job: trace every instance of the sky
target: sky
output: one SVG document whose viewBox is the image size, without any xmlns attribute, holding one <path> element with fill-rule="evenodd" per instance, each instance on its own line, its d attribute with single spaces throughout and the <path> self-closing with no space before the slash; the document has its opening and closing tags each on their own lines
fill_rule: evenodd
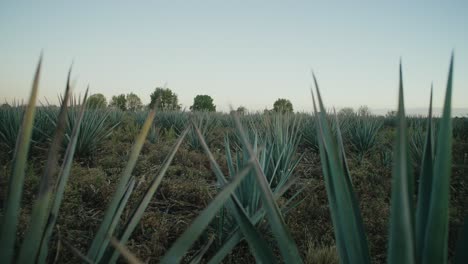
<svg viewBox="0 0 468 264">
<path fill-rule="evenodd" d="M 443 101 L 451 52 L 455 52 L 453 108 L 468 108 L 468 1 L 226 1 L 0 1 L 0 101 L 28 99 L 34 71 L 41 51 L 43 52 L 43 68 L 40 84 L 40 98 L 46 98 L 53 103 L 64 89 L 69 66 L 73 63 L 72 78 L 75 82 L 74 91 L 82 94 L 89 83 L 91 93 L 103 93 L 109 100 L 113 95 L 134 92 L 147 104 L 155 87 L 168 87 L 178 95 L 181 104 L 188 109 L 197 94 L 207 94 L 213 97 L 218 110 L 226 111 L 241 105 L 252 111 L 271 108 L 277 98 L 289 99 L 297 111 L 312 111 L 310 88 L 312 84 L 311 70 L 315 71 L 326 106 L 339 108 L 366 105 L 376 110 L 397 108 L 398 66 L 401 57 L 403 68 L 406 107 L 427 109 L 431 83 L 434 83 L 434 105 L 440 107 Z"/>
</svg>

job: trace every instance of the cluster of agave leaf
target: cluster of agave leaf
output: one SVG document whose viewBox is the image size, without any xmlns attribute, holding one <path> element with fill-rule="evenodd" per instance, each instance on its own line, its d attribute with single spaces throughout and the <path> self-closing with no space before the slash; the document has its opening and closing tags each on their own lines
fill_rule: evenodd
<svg viewBox="0 0 468 264">
<path fill-rule="evenodd" d="M 120 121 L 115 117 L 120 111 L 108 109 L 103 110 L 99 109 L 85 109 L 80 126 L 80 133 L 78 134 L 77 143 L 75 154 L 80 157 L 90 157 L 94 155 L 99 144 L 112 133 L 113 129 L 119 125 Z M 34 147 L 41 147 L 51 142 L 54 136 L 54 129 L 57 125 L 59 112 L 60 108 L 50 105 L 36 107 L 31 140 L 34 144 Z M 14 151 L 24 112 L 26 107 L 14 104 L 10 107 L 3 107 L 0 112 L 0 120 L 3 120 L 0 124 L 0 145 L 7 148 L 10 153 Z M 68 104 L 64 145 L 69 144 L 69 137 L 80 114 L 81 110 L 79 98 L 70 97 L 70 102 Z M 63 101 L 62 97 L 59 101 Z"/>
<path fill-rule="evenodd" d="M 452 91 L 453 59 L 452 55 L 449 72 L 442 119 L 440 120 L 436 146 L 434 143 L 434 137 L 432 121 L 432 91 L 428 119 L 417 194 L 417 202 L 414 201 L 415 189 L 415 180 L 411 171 L 407 125 L 405 117 L 403 94 L 403 86 L 401 64 L 400 70 L 399 95 L 397 121 L 397 133 L 393 159 L 391 213 L 389 234 L 388 257 L 388 263 L 446 263 L 448 259 L 448 244 L 449 196 L 450 187 L 452 136 L 451 101 Z M 320 112 L 317 111 L 314 98 L 314 106 L 318 122 L 318 129 L 321 160 L 339 255 L 342 263 L 370 263 L 368 247 L 358 204 L 352 186 L 352 180 L 347 164 L 342 139 L 339 132 L 335 139 L 324 114 L 324 107 L 318 88 L 317 82 L 314 78 L 317 89 Z M 461 237 L 454 261 L 462 264 L 468 260 L 466 249 L 468 238 L 466 232 Z"/>
<path fill-rule="evenodd" d="M 82 253 L 68 245 L 82 259 L 89 263 L 115 263 L 121 254 L 130 263 L 141 262 L 125 246 L 143 215 L 160 184 L 182 141 L 190 134 L 197 147 L 201 148 L 208 156 L 220 188 L 213 200 L 193 221 L 161 259 L 161 263 L 178 263 L 220 212 L 226 212 L 233 223 L 228 236 L 224 238 L 208 263 L 219 263 L 241 240 L 245 240 L 258 263 L 274 263 L 281 262 L 260 230 L 267 222 L 285 263 L 302 263 L 301 255 L 284 221 L 285 206 L 278 206 L 277 200 L 292 184 L 291 170 L 297 165 L 298 159 L 291 159 L 300 139 L 297 123 L 276 119 L 271 119 L 272 135 L 264 135 L 272 144 L 259 147 L 256 139 L 258 134 L 249 135 L 239 117 L 235 115 L 233 121 L 238 133 L 237 142 L 240 153 L 235 160 L 231 155 L 230 140 L 226 137 L 226 153 L 229 172 L 229 177 L 224 174 L 207 145 L 203 133 L 203 121 L 195 120 L 184 129 L 178 128 L 179 137 L 158 174 L 154 176 L 125 223 L 120 223 L 121 215 L 135 187 L 135 179 L 132 172 L 144 142 L 153 126 L 156 113 L 154 109 L 141 118 L 141 128 L 99 228 L 87 252 Z M 451 105 L 453 61 L 452 56 L 449 73 L 443 114 L 435 145 L 432 127 L 432 94 L 424 146 L 416 202 L 414 201 L 415 189 L 415 180 L 411 171 L 408 136 L 404 109 L 401 67 L 397 121 L 397 132 L 393 160 L 391 214 L 389 234 L 388 263 L 446 263 L 448 259 L 447 249 L 448 233 L 449 188 L 451 165 L 451 140 L 452 136 Z M 71 132 L 67 132 L 67 115 L 71 89 L 68 80 L 66 89 L 58 115 L 45 169 L 33 207 L 29 227 L 20 247 L 16 251 L 17 229 L 28 151 L 31 141 L 41 63 L 39 62 L 35 76 L 29 102 L 25 110 L 15 146 L 13 165 L 5 208 L 0 229 L 0 258 L 3 263 L 43 263 L 47 262 L 48 244 L 52 237 L 76 148 L 85 109 L 86 96 L 76 105 L 80 107 Z M 358 202 L 353 187 L 344 149 L 340 123 L 336 116 L 334 121 L 327 114 L 314 76 L 318 102 L 318 107 L 313 93 L 315 141 L 318 146 L 335 234 L 337 250 L 342 263 L 370 263 L 368 246 Z M 459 244 L 454 262 L 461 263 L 468 261 L 468 235 L 466 230 Z M 191 263 L 201 262 L 211 244 L 212 240 L 191 259 Z M 359 129 L 365 136 L 373 133 L 379 128 L 379 124 Z M 360 151 L 366 152 L 369 146 L 358 137 L 355 146 Z M 61 167 L 56 166 L 60 160 L 60 149 L 66 137 L 67 143 Z"/>
</svg>

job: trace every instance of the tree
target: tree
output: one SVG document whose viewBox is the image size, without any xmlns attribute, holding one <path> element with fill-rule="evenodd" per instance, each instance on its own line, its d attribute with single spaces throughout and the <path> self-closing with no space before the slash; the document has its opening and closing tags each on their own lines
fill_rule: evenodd
<svg viewBox="0 0 468 264">
<path fill-rule="evenodd" d="M 212 112 L 216 111 L 216 107 L 213 103 L 213 98 L 212 98 L 208 95 L 198 95 L 194 98 L 194 102 L 192 106 L 190 106 L 190 110 L 195 111 L 203 111 Z"/>
<path fill-rule="evenodd" d="M 154 92 L 150 95 L 151 99 L 149 106 L 152 109 L 157 102 L 157 105 L 158 109 L 165 110 L 180 110 L 181 107 L 178 103 L 178 99 L 177 94 L 173 93 L 170 89 L 166 88 L 161 88 L 157 87 Z"/>
<path fill-rule="evenodd" d="M 243 106 L 239 106 L 237 109 L 237 113 L 240 115 L 245 115 L 245 114 L 247 111 L 247 109 Z"/>
<path fill-rule="evenodd" d="M 142 104 L 141 100 L 137 95 L 133 93 L 129 93 L 126 97 L 126 108 L 131 111 L 136 111 L 141 109 L 142 108 Z"/>
<path fill-rule="evenodd" d="M 279 98 L 274 102 L 273 109 L 276 112 L 283 113 L 292 113 L 293 111 L 293 107 L 292 103 L 288 100 L 287 99 Z"/>
<path fill-rule="evenodd" d="M 371 115 L 371 111 L 370 111 L 369 107 L 364 105 L 365 106 L 360 106 L 358 110 L 357 109 L 357 114 L 360 116 L 369 116 Z"/>
<path fill-rule="evenodd" d="M 98 94 L 94 94 L 90 96 L 87 100 L 87 107 L 90 109 L 101 109 L 107 107 L 107 101 L 104 95 L 99 93 Z"/>
<path fill-rule="evenodd" d="M 113 96 L 111 101 L 109 105 L 109 106 L 117 108 L 123 111 L 125 111 L 127 108 L 127 100 L 124 94 L 119 94 L 121 95 Z"/>
<path fill-rule="evenodd" d="M 246 115 L 244 114 L 248 111 L 247 110 L 245 107 L 241 106 L 240 106 L 236 109 L 238 110 L 231 110 L 230 113 L 231 114 Z"/>
<path fill-rule="evenodd" d="M 345 107 L 341 109 L 340 109 L 338 113 L 339 116 L 348 117 L 349 117 L 354 115 L 354 109 L 350 107 Z"/>
</svg>

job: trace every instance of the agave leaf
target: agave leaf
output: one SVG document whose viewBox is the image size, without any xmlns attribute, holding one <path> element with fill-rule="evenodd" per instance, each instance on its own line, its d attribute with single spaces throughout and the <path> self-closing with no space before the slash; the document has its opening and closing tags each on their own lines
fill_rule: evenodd
<svg viewBox="0 0 468 264">
<path fill-rule="evenodd" d="M 201 262 L 204 255 L 207 252 L 211 245 L 214 241 L 214 236 L 211 236 L 209 240 L 201 250 L 190 260 L 189 264 L 197 264 Z"/>
<path fill-rule="evenodd" d="M 79 258 L 86 263 L 93 264 L 95 263 L 91 260 L 84 254 L 83 253 L 68 242 L 69 241 L 61 237 L 61 240 L 65 246 L 71 249 L 72 253 L 78 257 Z"/>
<path fill-rule="evenodd" d="M 68 99 L 70 95 L 70 80 L 71 68 L 68 75 L 64 99 L 62 103 L 56 128 L 54 138 L 50 146 L 45 171 L 41 179 L 38 194 L 33 206 L 31 217 L 30 225 L 27 231 L 19 253 L 18 263 L 31 263 L 35 261 L 39 250 L 42 237 L 48 218 L 48 211 L 52 194 L 52 184 L 57 172 L 57 165 L 59 157 L 59 151 L 64 137 L 66 125 L 66 117 L 68 109 Z"/>
<path fill-rule="evenodd" d="M 101 260 L 102 257 L 106 251 L 107 247 L 109 243 L 109 238 L 112 235 L 120 220 L 121 215 L 127 203 L 129 198 L 133 191 L 135 184 L 135 177 L 132 177 L 129 182 L 126 189 L 123 197 L 122 198 L 116 211 L 108 231 L 109 237 L 108 236 L 104 241 L 98 254 L 97 258 Z"/>
<path fill-rule="evenodd" d="M 86 90 L 81 106 L 80 114 L 73 128 L 70 142 L 67 147 L 65 154 L 64 160 L 57 179 L 57 183 L 54 190 L 55 196 L 49 214 L 49 220 L 47 221 L 47 225 L 42 236 L 41 247 L 40 249 L 38 263 L 45 263 L 46 261 L 49 246 L 48 245 L 55 225 L 65 189 L 70 173 L 73 161 L 73 157 L 75 153 L 77 139 L 80 132 L 80 124 L 83 119 L 84 112 L 86 99 L 88 95 L 89 87 Z"/>
<path fill-rule="evenodd" d="M 416 260 L 415 251 L 414 228 L 413 201 L 412 197 L 414 193 L 413 184 L 413 178 L 409 168 L 409 160 L 407 126 L 405 116 L 402 73 L 402 68 L 400 62 L 399 98 L 397 120 L 397 131 L 394 155 L 394 163 L 392 173 L 392 189 L 391 208 L 390 231 L 388 254 L 387 258 L 389 263 L 414 263 Z"/>
<path fill-rule="evenodd" d="M 248 140 L 245 132 L 238 116 L 234 115 L 237 128 L 239 132 L 242 144 L 247 148 L 250 158 L 254 159 L 254 164 L 255 174 L 260 192 L 260 195 L 267 215 L 269 220 L 269 223 L 278 243 L 281 253 L 284 258 L 286 263 L 303 263 L 296 245 L 289 232 L 275 200 L 266 177 L 261 169 L 261 165 L 256 157 L 254 150 Z"/>
<path fill-rule="evenodd" d="M 433 176 L 434 156 L 432 121 L 432 86 L 431 88 L 430 99 L 426 135 L 424 148 L 423 152 L 421 170 L 419 178 L 418 200 L 416 214 L 416 241 L 417 259 L 420 263 L 424 244 L 429 211 L 431 199 L 431 193 Z"/>
<path fill-rule="evenodd" d="M 11 263 L 14 255 L 14 247 L 18 220 L 18 216 L 20 211 L 21 198 L 23 190 L 25 171 L 27 164 L 27 158 L 32 134 L 36 103 L 42 60 L 42 55 L 38 63 L 33 82 L 29 101 L 23 117 L 22 124 L 18 136 L 13 161 L 13 169 L 11 177 L 9 181 L 8 195 L 6 199 L 5 209 L 0 230 L 0 259 L 6 263 Z"/>
<path fill-rule="evenodd" d="M 231 235 L 217 251 L 211 258 L 208 262 L 208 264 L 212 264 L 219 263 L 233 250 L 236 245 L 244 239 L 243 234 L 239 227 L 235 229 Z M 259 223 L 263 218 L 264 220 L 265 210 L 262 208 L 252 216 L 250 220 L 254 226 Z M 279 199 L 282 195 L 282 191 L 274 193 L 275 200 Z M 289 203 L 289 200 L 286 202 Z M 294 198 L 293 196 L 291 200 Z"/>
<path fill-rule="evenodd" d="M 111 237 L 110 241 L 113 246 L 122 254 L 128 263 L 135 264 L 142 264 L 143 262 L 136 257 L 127 247 L 120 242 L 114 237 Z"/>
<path fill-rule="evenodd" d="M 351 176 L 345 153 L 344 145 L 342 137 L 341 130 L 338 119 L 338 117 L 335 112 L 336 125 L 337 131 L 337 141 L 339 148 L 339 155 L 344 169 L 345 177 L 346 184 L 350 190 L 351 196 L 351 203 L 353 207 L 356 222 L 360 245 L 362 252 L 363 256 L 366 260 L 370 260 L 370 258 L 367 240 L 365 233 L 364 225 L 356 195 L 353 190 Z"/>
<path fill-rule="evenodd" d="M 222 261 L 234 248 L 244 237 L 242 231 L 238 228 L 223 245 L 219 248 L 215 254 L 207 263 L 210 264 L 214 264 L 221 263 Z"/>
<path fill-rule="evenodd" d="M 320 93 L 317 81 L 315 75 L 313 74 L 314 83 L 316 88 L 320 112 L 317 111 L 314 95 L 312 91 L 312 96 L 316 118 L 319 149 L 328 197 L 330 204 L 330 209 L 332 217 L 340 260 L 344 263 L 370 263 L 368 249 L 358 203 L 354 193 L 346 161 L 342 147 L 342 141 L 338 123 L 336 125 L 337 131 L 336 136 L 338 141 L 334 140 L 334 134 L 328 124 L 326 112 Z"/>
<path fill-rule="evenodd" d="M 220 191 L 214 199 L 195 219 L 190 226 L 176 241 L 162 259 L 160 263 L 179 263 L 184 255 L 189 249 L 203 231 L 209 224 L 218 211 L 232 194 L 251 169 L 251 165 L 240 171 L 236 177 Z"/>
<path fill-rule="evenodd" d="M 123 230 L 120 240 L 121 244 L 125 245 L 134 230 L 143 216 L 144 212 L 146 209 L 159 186 L 167 171 L 176 153 L 183 141 L 188 132 L 187 128 L 179 137 L 169 156 L 167 157 L 165 162 L 158 175 L 153 180 L 151 184 L 148 188 L 144 195 L 139 202 L 137 206 L 132 213 Z M 111 253 L 112 254 L 109 263 L 115 263 L 119 255 L 118 251 L 113 250 Z"/>
<path fill-rule="evenodd" d="M 227 202 L 227 207 L 236 220 L 249 245 L 256 260 L 261 263 L 276 263 L 273 253 L 266 242 L 255 228 L 240 202 L 234 193 Z M 194 123 L 195 130 L 198 136 L 201 145 L 209 159 L 214 172 L 222 186 L 224 186 L 228 183 L 219 166 L 204 139 L 198 127 Z M 232 161 L 231 166 L 232 168 Z"/>
<path fill-rule="evenodd" d="M 80 125 L 82 121 L 86 104 L 85 104 L 89 88 L 88 88 L 85 93 L 81 106 L 79 117 L 76 121 L 73 130 L 70 140 L 66 150 L 63 163 L 57 179 L 57 183 L 54 190 L 55 196 L 49 214 L 47 224 L 43 233 L 42 238 L 41 245 L 38 262 L 41 263 L 45 263 L 47 258 L 48 250 L 48 246 L 57 218 L 60 206 L 63 198 L 63 194 L 69 177 L 75 151 L 76 147 L 76 144 L 80 130 Z"/>
<path fill-rule="evenodd" d="M 96 262 L 99 261 L 98 255 L 101 250 L 102 245 L 108 241 L 107 237 L 109 233 L 109 229 L 121 200 L 125 194 L 126 186 L 130 179 L 133 168 L 134 168 L 148 132 L 154 120 L 155 114 L 155 110 L 152 110 L 149 114 L 132 148 L 129 159 L 125 168 L 121 175 L 120 180 L 113 197 L 105 213 L 104 218 L 97 233 L 96 234 L 90 247 L 87 256 Z"/>
<path fill-rule="evenodd" d="M 446 263 L 448 259 L 448 231 L 449 209 L 449 200 L 450 182 L 452 158 L 452 130 L 451 107 L 452 90 L 453 68 L 454 57 L 452 52 L 448 77 L 443 113 L 438 134 L 436 152 L 434 164 L 434 175 L 432 183 L 432 188 L 430 200 L 430 206 L 428 214 L 428 218 L 422 256 L 422 263 Z"/>
</svg>

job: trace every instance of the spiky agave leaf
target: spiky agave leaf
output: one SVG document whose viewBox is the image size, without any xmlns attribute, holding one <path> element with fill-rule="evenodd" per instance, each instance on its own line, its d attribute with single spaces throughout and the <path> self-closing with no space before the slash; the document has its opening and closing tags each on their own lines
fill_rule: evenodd
<svg viewBox="0 0 468 264">
<path fill-rule="evenodd" d="M 334 133 L 328 123 L 325 107 L 321 97 L 317 80 L 313 73 L 314 82 L 316 89 L 320 113 L 317 108 L 313 91 L 311 89 L 315 115 L 317 120 L 317 130 L 319 147 L 322 164 L 322 168 L 324 176 L 333 224 L 335 229 L 335 235 L 339 254 L 341 262 L 346 263 L 370 263 L 367 242 L 364 231 L 359 205 L 355 196 L 350 176 L 345 157 L 339 124 L 336 122 L 336 133 Z M 337 140 L 334 139 L 336 135 Z"/>
<path fill-rule="evenodd" d="M 70 138 L 70 142 L 67 147 L 61 169 L 60 170 L 53 193 L 55 194 L 49 213 L 47 224 L 43 232 L 41 241 L 41 245 L 38 262 L 41 263 L 45 263 L 47 258 L 48 250 L 48 245 L 53 232 L 54 227 L 57 219 L 60 206 L 63 199 L 64 190 L 70 175 L 70 171 L 72 166 L 78 135 L 80 131 L 80 124 L 83 118 L 84 113 L 86 104 L 87 95 L 89 89 L 87 89 L 84 96 L 81 106 L 79 117 L 76 122 L 74 126 L 73 131 Z"/>
<path fill-rule="evenodd" d="M 397 120 L 397 131 L 394 155 L 394 163 L 392 173 L 392 190 L 390 222 L 390 232 L 388 252 L 388 263 L 412 263 L 416 262 L 414 231 L 414 212 L 413 208 L 414 180 L 410 170 L 408 137 L 404 106 L 402 66 L 400 62 L 399 77 L 399 94 Z"/>
<path fill-rule="evenodd" d="M 418 195 L 415 230 L 416 238 L 416 251 L 417 261 L 420 263 L 425 239 L 429 208 L 430 206 L 433 172 L 434 153 L 432 123 L 432 86 L 431 88 L 430 99 L 428 117 L 426 134 L 423 153 L 422 154 L 422 161 L 421 170 L 419 178 Z"/>
<path fill-rule="evenodd" d="M 71 67 L 68 75 L 65 92 L 64 99 L 60 108 L 57 125 L 55 129 L 54 136 L 50 146 L 44 173 L 41 179 L 38 193 L 33 205 L 30 224 L 19 252 L 18 263 L 33 263 L 36 259 L 39 251 L 43 233 L 46 226 L 49 215 L 49 209 L 53 188 L 52 189 L 54 178 L 57 178 L 57 165 L 60 155 L 59 153 L 65 132 L 66 124 L 66 119 L 68 108 L 68 104 L 71 90 L 70 83 Z"/>
<path fill-rule="evenodd" d="M 149 204 L 155 193 L 162 181 L 176 153 L 183 141 L 188 132 L 188 127 L 181 135 L 173 147 L 171 152 L 165 161 L 158 175 L 152 179 L 151 183 L 144 195 L 140 200 L 137 206 L 133 211 L 122 232 L 120 238 L 120 243 L 125 245 L 132 233 L 143 216 L 144 212 Z M 115 250 L 111 250 L 108 256 L 105 260 L 108 260 L 108 263 L 115 263 L 119 256 L 119 252 Z"/>
<path fill-rule="evenodd" d="M 142 264 L 143 262 L 136 257 L 127 247 L 116 239 L 117 238 L 112 237 L 110 240 L 111 244 L 115 247 L 115 249 L 121 253 L 127 261 L 128 263 L 133 264 Z"/>
<path fill-rule="evenodd" d="M 255 227 L 244 208 L 239 201 L 239 200 L 234 193 L 226 203 L 227 207 L 236 220 L 251 249 L 256 261 L 262 263 L 276 263 L 273 253 Z M 202 147 L 209 158 L 212 168 L 220 185 L 224 186 L 228 184 L 227 180 L 205 141 L 200 131 L 196 125 L 194 125 Z M 231 174 L 234 178 L 235 175 L 232 163 L 228 160 Z"/>
<path fill-rule="evenodd" d="M 282 255 L 287 263 L 303 263 L 295 242 L 294 241 L 286 226 L 285 222 L 277 205 L 264 172 L 261 170 L 261 166 L 249 141 L 238 116 L 234 114 L 236 124 L 240 137 L 243 146 L 247 148 L 250 158 L 254 159 L 254 165 L 255 173 L 263 204 L 269 221 L 268 221 L 278 244 Z"/>
<path fill-rule="evenodd" d="M 438 132 L 435 160 L 434 161 L 434 174 L 431 187 L 430 204 L 429 210 L 422 256 L 422 263 L 446 263 L 448 259 L 448 242 L 449 198 L 452 155 L 452 130 L 451 107 L 452 90 L 453 68 L 453 64 L 454 58 L 452 53 L 449 70 L 446 91 L 443 113 Z"/>
<path fill-rule="evenodd" d="M 131 177 L 131 174 L 136 164 L 140 152 L 142 148 L 148 132 L 153 122 L 155 114 L 155 110 L 152 110 L 149 114 L 132 148 L 129 159 L 125 168 L 120 177 L 119 182 L 108 208 L 107 208 L 102 222 L 98 231 L 95 236 L 86 256 L 96 262 L 98 262 L 101 255 L 102 250 L 106 248 L 109 242 L 108 237 L 109 231 L 113 220 L 116 216 L 116 212 L 122 198 L 125 194 L 126 187 Z"/>
<path fill-rule="evenodd" d="M 22 124 L 18 136 L 13 161 L 13 170 L 9 182 L 8 194 L 5 205 L 5 209 L 0 230 L 0 259 L 6 263 L 11 263 L 14 253 L 14 248 L 18 219 L 20 208 L 21 198 L 23 190 L 25 171 L 27 164 L 27 158 L 32 134 L 38 88 L 41 68 L 42 54 L 38 63 L 33 82 L 29 101 L 23 117 Z"/>
<path fill-rule="evenodd" d="M 245 177 L 251 168 L 250 166 L 243 169 L 230 183 L 225 186 L 221 192 L 219 192 L 212 202 L 198 215 L 189 227 L 176 241 L 162 259 L 160 263 L 179 263 L 184 255 L 189 249 L 203 231 L 209 224 L 218 211 L 232 194 L 239 184 Z"/>
</svg>

